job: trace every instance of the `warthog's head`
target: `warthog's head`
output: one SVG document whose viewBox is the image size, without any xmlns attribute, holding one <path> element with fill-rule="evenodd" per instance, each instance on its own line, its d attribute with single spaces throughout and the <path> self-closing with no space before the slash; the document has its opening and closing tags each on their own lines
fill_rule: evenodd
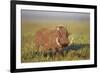
<svg viewBox="0 0 100 73">
<path fill-rule="evenodd" d="M 56 42 L 59 47 L 61 47 L 68 46 L 70 42 L 68 38 L 69 37 L 69 33 L 68 33 L 67 29 L 64 28 L 64 26 L 57 26 L 58 37 L 56 38 Z"/>
</svg>

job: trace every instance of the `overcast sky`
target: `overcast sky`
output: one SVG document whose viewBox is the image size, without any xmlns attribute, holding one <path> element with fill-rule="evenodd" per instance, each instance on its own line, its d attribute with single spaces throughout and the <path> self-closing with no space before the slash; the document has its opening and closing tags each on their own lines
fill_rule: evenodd
<svg viewBox="0 0 100 73">
<path fill-rule="evenodd" d="M 24 21 L 29 20 L 27 21 L 32 20 L 30 21 L 39 20 L 67 20 L 65 21 L 70 20 L 75 20 L 79 21 L 82 20 L 86 20 L 87 21 L 88 20 L 89 22 L 90 18 L 90 14 L 88 13 L 83 13 L 69 12 L 62 12 L 58 11 L 60 12 L 52 11 L 44 11 L 30 10 L 21 10 L 21 16 L 22 20 L 26 20 Z"/>
</svg>

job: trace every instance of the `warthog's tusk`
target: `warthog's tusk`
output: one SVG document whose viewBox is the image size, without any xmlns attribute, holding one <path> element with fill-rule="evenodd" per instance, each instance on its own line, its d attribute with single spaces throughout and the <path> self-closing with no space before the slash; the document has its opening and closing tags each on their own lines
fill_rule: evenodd
<svg viewBox="0 0 100 73">
<path fill-rule="evenodd" d="M 71 40 L 69 44 L 67 45 L 70 46 L 73 42 L 73 37 L 71 37 Z"/>
<path fill-rule="evenodd" d="M 61 45 L 58 40 L 58 37 L 56 37 L 56 43 L 60 48 L 61 46 Z"/>
</svg>

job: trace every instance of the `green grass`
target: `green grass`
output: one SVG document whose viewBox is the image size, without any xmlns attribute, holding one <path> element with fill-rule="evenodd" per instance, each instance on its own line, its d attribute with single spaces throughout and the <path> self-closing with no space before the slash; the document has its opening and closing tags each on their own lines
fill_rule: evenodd
<svg viewBox="0 0 100 73">
<path fill-rule="evenodd" d="M 73 44 L 65 48 L 66 49 L 68 50 L 64 50 L 63 53 L 64 55 L 62 56 L 61 54 L 57 54 L 52 56 L 48 55 L 46 56 L 42 55 L 44 54 L 36 53 L 38 51 L 36 47 L 35 48 L 34 40 L 34 36 L 37 31 L 42 28 L 47 27 L 45 28 L 50 28 L 55 27 L 58 23 L 54 22 L 50 23 L 52 22 L 44 23 L 28 22 L 24 22 L 22 23 L 21 38 L 21 61 L 22 63 L 33 62 L 37 62 L 52 61 L 65 61 L 80 60 L 86 60 L 90 58 L 90 27 L 88 22 L 78 22 L 72 21 L 74 22 L 68 21 L 70 22 L 59 22 L 59 25 L 61 23 L 65 24 L 65 28 L 69 30 L 68 31 L 72 34 L 69 37 L 69 38 L 72 37 L 74 38 L 73 43 Z"/>
</svg>

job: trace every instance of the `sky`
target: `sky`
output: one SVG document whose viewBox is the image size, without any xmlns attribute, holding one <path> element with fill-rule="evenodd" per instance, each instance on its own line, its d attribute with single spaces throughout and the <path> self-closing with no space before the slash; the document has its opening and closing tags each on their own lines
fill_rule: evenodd
<svg viewBox="0 0 100 73">
<path fill-rule="evenodd" d="M 47 11 L 33 10 L 21 10 L 21 17 L 22 21 L 26 20 L 24 21 L 30 21 L 43 20 L 67 20 L 65 21 L 70 20 L 81 21 L 85 21 L 83 20 L 88 21 L 90 20 L 90 14 L 88 13 L 80 13 L 72 12 L 68 12 L 54 11 Z"/>
</svg>

